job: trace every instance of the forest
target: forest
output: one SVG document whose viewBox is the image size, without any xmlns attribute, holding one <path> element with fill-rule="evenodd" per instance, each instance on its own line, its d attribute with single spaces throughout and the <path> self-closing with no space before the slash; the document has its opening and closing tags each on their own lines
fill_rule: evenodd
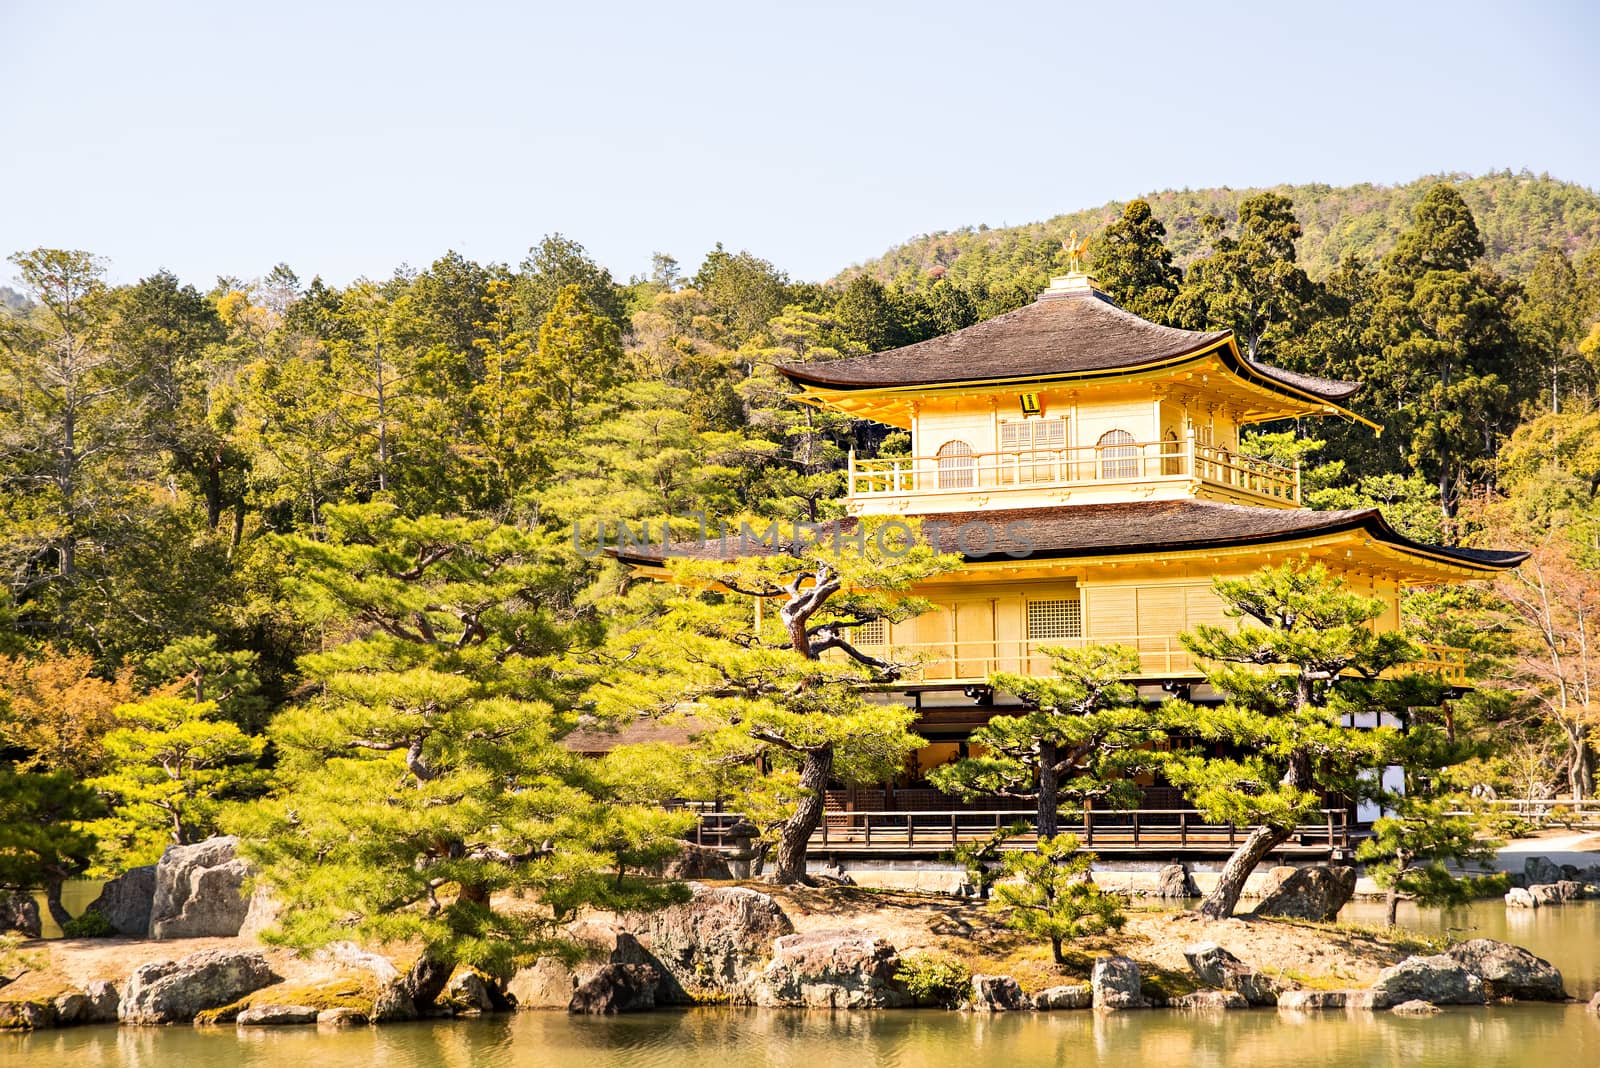
<svg viewBox="0 0 1600 1068">
<path fill-rule="evenodd" d="M 1306 498 L 1316 509 L 1374 507 L 1419 541 L 1530 549 L 1530 561 L 1489 586 L 1411 593 L 1406 620 L 1415 633 L 1471 649 L 1480 688 L 1450 707 L 1451 785 L 1515 797 L 1588 796 L 1593 790 L 1600 563 L 1600 196 L 1547 178 L 1500 174 L 1379 186 L 1167 193 L 1011 230 L 967 230 L 920 239 L 825 283 L 799 282 L 754 253 L 714 247 L 692 269 L 658 253 L 648 276 L 618 280 L 566 235 L 547 235 L 515 266 L 444 254 L 428 266 L 335 287 L 280 264 L 259 277 L 190 281 L 160 270 L 118 286 L 91 251 L 42 248 L 14 253 L 0 323 L 0 888 L 60 890 L 63 880 L 151 863 L 166 845 L 229 830 L 252 841 L 256 863 L 302 896 L 289 937 L 315 944 L 362 916 L 366 933 L 452 944 L 454 957 L 494 971 L 582 904 L 635 908 L 677 892 L 649 879 L 686 819 L 654 802 L 698 793 L 734 797 L 780 823 L 828 773 L 871 779 L 901 750 L 908 723 L 871 718 L 840 671 L 729 644 L 719 607 L 637 581 L 581 543 L 604 523 L 668 524 L 688 536 L 704 517 L 816 520 L 839 514 L 845 456 L 903 453 L 906 435 L 793 405 L 777 366 L 879 351 L 952 331 L 1021 306 L 1066 266 L 1064 230 L 1090 233 L 1088 268 L 1121 307 L 1170 326 L 1233 330 L 1251 359 L 1366 384 L 1351 405 L 1385 431 L 1333 423 L 1262 426 L 1247 448 L 1303 467 Z M 715 733 L 691 767 L 644 747 L 581 760 L 558 743 L 579 728 L 692 699 L 726 702 L 743 731 Z M 802 678 L 838 727 L 772 696 L 774 677 Z M 491 894 L 537 893 L 551 912 L 538 921 L 492 909 Z M 944 565 L 932 557 L 859 563 L 905 581 Z M 903 615 L 917 606 L 888 595 L 847 609 Z M 834 743 L 827 730 L 837 730 L 838 760 L 822 770 L 796 754 Z M 747 774 L 752 745 L 773 774 Z"/>
</svg>

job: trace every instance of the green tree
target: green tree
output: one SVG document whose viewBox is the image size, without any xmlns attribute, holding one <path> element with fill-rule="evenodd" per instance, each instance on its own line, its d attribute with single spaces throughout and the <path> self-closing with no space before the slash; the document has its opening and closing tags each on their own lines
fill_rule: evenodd
<svg viewBox="0 0 1600 1068">
<path fill-rule="evenodd" d="M 957 844 L 949 856 L 966 871 L 968 887 L 982 900 L 987 901 L 996 882 L 1004 875 L 1003 864 L 996 864 L 1003 860 L 1005 842 L 1033 830 L 1027 821 L 1019 821 L 996 829 L 986 838 Z"/>
<path fill-rule="evenodd" d="M 1154 215 L 1147 200 L 1137 199 L 1128 203 L 1120 218 L 1090 238 L 1089 256 L 1095 276 L 1119 307 L 1156 323 L 1168 323 L 1182 280 L 1182 273 L 1173 263 L 1172 253 L 1164 241 L 1166 229 Z"/>
<path fill-rule="evenodd" d="M 1356 858 L 1368 864 L 1368 872 L 1385 891 L 1387 924 L 1395 926 L 1401 897 L 1411 898 L 1421 906 L 1449 908 L 1464 904 L 1472 898 L 1475 880 L 1453 874 L 1448 866 L 1490 862 L 1494 856 L 1497 843 L 1480 836 L 1479 822 L 1471 816 L 1459 814 L 1460 799 L 1395 798 L 1396 811 L 1374 822 L 1373 835 L 1358 846 Z"/>
<path fill-rule="evenodd" d="M 1353 593 L 1321 564 L 1293 563 L 1267 567 L 1245 578 L 1215 580 L 1215 589 L 1238 624 L 1236 631 L 1204 623 L 1182 636 L 1185 647 L 1199 659 L 1208 682 L 1229 699 L 1219 707 L 1192 706 L 1173 710 L 1197 740 L 1230 746 L 1234 755 L 1210 758 L 1194 753 L 1177 755 L 1166 764 L 1166 774 L 1208 819 L 1254 827 L 1224 865 L 1216 887 L 1198 910 L 1213 919 L 1230 917 L 1249 875 L 1264 858 L 1318 811 L 1325 793 L 1360 796 L 1365 771 L 1385 765 L 1396 735 L 1392 728 L 1363 729 L 1346 725 L 1383 710 L 1437 704 L 1438 692 L 1417 694 L 1418 682 L 1379 680 L 1380 675 L 1414 656 L 1410 642 L 1398 632 L 1375 632 L 1370 623 L 1384 611 L 1383 601 Z"/>
<path fill-rule="evenodd" d="M 110 866 L 118 870 L 155 862 L 168 844 L 192 844 L 216 832 L 221 803 L 260 792 L 265 776 L 256 766 L 265 745 L 263 738 L 246 736 L 235 723 L 216 720 L 217 704 L 172 696 L 154 696 L 115 709 L 118 726 L 103 738 L 110 770 L 85 783 L 108 799 L 109 815 L 90 825 Z"/>
<path fill-rule="evenodd" d="M 1173 322 L 1193 328 L 1231 328 L 1249 360 L 1262 358 L 1299 332 L 1317 316 L 1320 297 L 1316 287 L 1296 261 L 1296 243 L 1303 233 L 1289 198 L 1269 191 L 1249 197 L 1239 205 L 1237 236 L 1227 235 L 1223 219 L 1214 216 L 1204 225 L 1213 251 L 1190 266 L 1170 315 Z"/>
<path fill-rule="evenodd" d="M 552 437 L 565 443 L 577 429 L 585 407 L 605 399 L 623 373 L 619 331 L 614 323 L 587 304 L 578 285 L 564 286 L 539 329 L 537 347 L 530 362 L 530 386 L 535 402 L 548 420 Z"/>
<path fill-rule="evenodd" d="M 63 928 L 71 919 L 62 902 L 64 882 L 85 873 L 96 850 L 95 838 L 83 825 L 100 813 L 99 798 L 67 772 L 21 773 L 0 768 L 0 889 L 15 891 L 43 889 L 49 914 Z"/>
<path fill-rule="evenodd" d="M 1140 703 L 1136 687 L 1125 681 L 1139 672 L 1138 651 L 1124 646 L 1090 646 L 1081 649 L 1045 648 L 1053 674 L 1043 678 L 999 673 L 989 680 L 994 689 L 1017 695 L 1027 708 L 1020 714 L 998 714 L 972 733 L 972 742 L 984 749 L 984 755 L 962 759 L 931 772 L 930 781 L 942 791 L 966 798 L 987 794 L 1032 797 L 1036 803 L 1036 829 L 1043 839 L 1057 836 L 1059 808 L 1063 800 L 1111 799 L 1112 803 L 1137 803 L 1138 792 L 1132 775 L 1153 767 L 1160 758 L 1151 747 L 1165 737 L 1158 712 Z"/>
<path fill-rule="evenodd" d="M 617 636 L 642 676 L 615 691 L 607 703 L 619 713 L 643 707 L 662 715 L 680 715 L 690 707 L 704 735 L 697 745 L 727 753 L 729 758 L 796 776 L 796 796 L 776 827 L 775 882 L 805 882 L 809 842 L 823 816 L 824 792 L 833 778 L 851 783 L 882 782 L 922 742 L 910 732 L 914 711 L 868 700 L 863 684 L 895 678 L 900 667 L 863 651 L 852 641 L 852 628 L 876 621 L 901 621 L 926 609 L 926 602 L 905 592 L 911 583 L 954 567 L 958 558 L 938 555 L 916 537 L 914 524 L 863 518 L 835 544 L 831 533 L 784 535 L 776 523 L 766 529 L 764 542 L 744 535 L 739 542 L 747 554 L 734 561 L 677 558 L 670 563 L 673 581 L 685 590 L 716 590 L 720 593 L 682 593 Z"/>
<path fill-rule="evenodd" d="M 681 889 L 641 876 L 675 851 L 687 818 L 618 800 L 622 788 L 598 765 L 561 746 L 596 675 L 597 623 L 577 602 L 583 574 L 560 538 L 536 530 L 479 520 L 401 516 L 391 504 L 325 507 L 325 531 L 282 539 L 294 571 L 285 584 L 299 618 L 334 638 L 325 650 L 302 658 L 302 671 L 319 685 L 318 695 L 279 714 L 269 731 L 280 755 L 281 792 L 241 812 L 234 823 L 266 879 L 286 901 L 281 939 L 302 948 L 353 936 L 422 947 L 405 985 L 418 1004 L 431 1003 L 456 965 L 465 962 L 502 981 L 533 954 L 571 951 L 558 928 L 584 906 L 629 911 L 680 899 Z"/>
<path fill-rule="evenodd" d="M 1005 913 L 1008 927 L 1050 941 L 1055 963 L 1066 963 L 1062 945 L 1076 938 L 1119 930 L 1127 923 L 1119 899 L 1100 890 L 1089 875 L 1094 854 L 1079 852 L 1079 838 L 1070 834 L 1040 839 L 1037 851 L 1017 851 L 1006 854 L 1005 873 L 1012 881 L 997 884 L 990 910 Z"/>
</svg>

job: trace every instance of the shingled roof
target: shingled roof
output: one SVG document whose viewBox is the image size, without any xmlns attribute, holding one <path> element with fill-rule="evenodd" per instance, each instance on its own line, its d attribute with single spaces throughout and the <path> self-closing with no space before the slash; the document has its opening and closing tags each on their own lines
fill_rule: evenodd
<svg viewBox="0 0 1600 1068">
<path fill-rule="evenodd" d="M 959 552 L 970 561 L 1143 554 L 1164 550 L 1188 550 L 1268 543 L 1356 529 L 1364 530 L 1376 540 L 1472 569 L 1490 571 L 1514 567 L 1529 555 L 1521 551 L 1483 550 L 1429 545 L 1410 540 L 1393 529 L 1375 508 L 1326 511 L 1245 506 L 1207 500 L 1183 499 L 930 514 L 920 517 L 924 536 L 943 551 Z M 630 546 L 615 553 L 625 561 L 657 564 L 668 558 L 727 559 L 779 552 L 779 547 L 755 537 L 731 535 L 724 539 L 644 547 Z M 849 534 L 858 521 L 851 517 L 824 523 L 816 535 L 827 539 L 835 528 Z"/>
<path fill-rule="evenodd" d="M 880 353 L 820 363 L 782 365 L 779 370 L 795 382 L 841 389 L 926 385 L 985 380 L 1024 380 L 1117 370 L 1176 361 L 1214 347 L 1231 337 L 1231 331 L 1198 332 L 1157 325 L 1118 307 L 1100 292 L 1087 288 L 1046 292 L 1029 305 L 952 333 Z M 1239 371 L 1334 403 L 1354 393 L 1361 384 L 1302 375 L 1238 357 L 1234 345 L 1222 346 Z"/>
</svg>

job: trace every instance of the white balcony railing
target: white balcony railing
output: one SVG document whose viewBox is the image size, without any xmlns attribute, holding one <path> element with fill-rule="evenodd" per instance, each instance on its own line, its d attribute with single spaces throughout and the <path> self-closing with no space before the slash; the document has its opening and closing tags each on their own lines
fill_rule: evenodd
<svg viewBox="0 0 1600 1068">
<path fill-rule="evenodd" d="M 1077 486 L 1197 481 L 1275 502 L 1299 504 L 1299 469 L 1196 442 L 1193 438 L 1179 440 L 978 453 L 955 456 L 921 456 L 860 459 L 851 454 L 848 471 L 851 498 L 898 497 L 948 493 L 1042 489 Z"/>
<path fill-rule="evenodd" d="M 1140 653 L 1140 678 L 1199 678 L 1202 671 L 1176 634 L 1135 634 L 1038 640 L 988 640 L 948 641 L 861 646 L 874 655 L 912 666 L 901 675 L 901 682 L 982 682 L 997 672 L 1042 677 L 1052 674 L 1051 659 L 1040 650 L 1046 647 L 1082 648 L 1091 645 L 1125 645 Z M 1415 672 L 1436 675 L 1449 685 L 1469 685 L 1467 651 L 1439 644 L 1420 644 L 1421 658 L 1398 666 L 1392 674 Z"/>
</svg>

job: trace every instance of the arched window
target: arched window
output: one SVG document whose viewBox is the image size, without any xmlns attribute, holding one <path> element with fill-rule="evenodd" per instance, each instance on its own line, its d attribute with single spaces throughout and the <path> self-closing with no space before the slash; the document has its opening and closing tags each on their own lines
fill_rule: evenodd
<svg viewBox="0 0 1600 1068">
<path fill-rule="evenodd" d="M 1097 440 L 1097 455 L 1100 466 L 1100 477 L 1104 479 L 1130 479 L 1139 477 L 1139 452 L 1132 435 L 1125 431 L 1118 429 L 1106 432 Z"/>
<path fill-rule="evenodd" d="M 1180 450 L 1178 437 L 1176 431 L 1169 429 L 1164 436 L 1162 452 L 1162 475 L 1183 475 L 1183 457 Z"/>
<path fill-rule="evenodd" d="M 975 484 L 973 451 L 970 445 L 961 440 L 952 440 L 942 445 L 937 452 L 937 488 L 942 489 L 972 488 Z"/>
</svg>

